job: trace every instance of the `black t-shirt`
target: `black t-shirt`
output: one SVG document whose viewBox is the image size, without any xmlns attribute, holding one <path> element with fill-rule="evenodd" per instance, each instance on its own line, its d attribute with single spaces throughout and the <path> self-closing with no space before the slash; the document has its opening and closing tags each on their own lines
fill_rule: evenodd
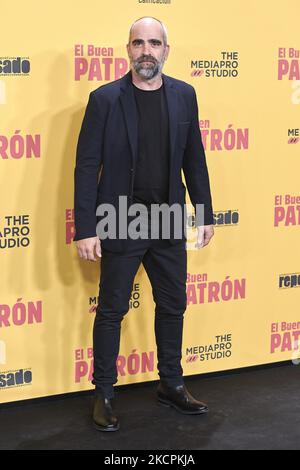
<svg viewBox="0 0 300 470">
<path fill-rule="evenodd" d="M 134 179 L 133 196 L 133 202 L 140 202 L 146 204 L 168 202 L 169 184 L 169 126 L 167 106 L 164 83 L 158 90 L 141 90 L 132 83 L 138 112 L 138 155 Z"/>
</svg>

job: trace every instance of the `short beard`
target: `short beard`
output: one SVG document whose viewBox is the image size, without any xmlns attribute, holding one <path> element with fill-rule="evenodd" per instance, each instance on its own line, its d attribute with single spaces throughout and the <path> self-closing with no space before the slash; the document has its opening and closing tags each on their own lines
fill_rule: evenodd
<svg viewBox="0 0 300 470">
<path fill-rule="evenodd" d="M 131 64 L 139 77 L 145 80 L 151 80 L 161 72 L 164 64 L 164 59 L 160 62 L 156 61 L 153 65 L 153 67 L 144 67 L 143 63 L 138 61 L 132 61 L 131 59 Z"/>
</svg>

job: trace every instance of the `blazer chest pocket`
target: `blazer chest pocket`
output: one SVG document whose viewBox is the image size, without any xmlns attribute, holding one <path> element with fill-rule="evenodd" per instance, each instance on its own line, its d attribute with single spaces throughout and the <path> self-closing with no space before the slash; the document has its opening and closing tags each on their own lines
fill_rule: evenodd
<svg viewBox="0 0 300 470">
<path fill-rule="evenodd" d="M 179 139 L 180 147 L 184 149 L 185 149 L 187 140 L 188 133 L 189 131 L 190 121 L 182 121 L 178 123 Z"/>
</svg>

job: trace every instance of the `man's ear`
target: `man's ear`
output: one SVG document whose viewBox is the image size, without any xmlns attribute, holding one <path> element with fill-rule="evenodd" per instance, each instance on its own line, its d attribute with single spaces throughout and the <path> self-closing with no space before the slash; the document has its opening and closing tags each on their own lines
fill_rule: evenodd
<svg viewBox="0 0 300 470">
<path fill-rule="evenodd" d="M 166 61 L 169 55 L 170 47 L 168 44 L 166 47 L 166 52 L 165 59 Z"/>
</svg>

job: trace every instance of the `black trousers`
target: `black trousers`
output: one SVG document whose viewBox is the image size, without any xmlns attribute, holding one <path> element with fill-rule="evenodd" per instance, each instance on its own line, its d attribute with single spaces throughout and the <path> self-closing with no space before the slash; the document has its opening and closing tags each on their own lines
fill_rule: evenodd
<svg viewBox="0 0 300 470">
<path fill-rule="evenodd" d="M 158 374 L 161 380 L 172 385 L 178 385 L 183 383 L 181 362 L 182 352 L 183 319 L 186 308 L 186 286 L 187 264 L 186 241 L 182 240 L 174 245 L 163 239 L 148 239 L 129 240 L 129 246 L 127 251 L 122 253 L 115 253 L 102 249 L 100 282 L 99 287 L 99 302 L 96 312 L 93 331 L 94 369 L 92 382 L 96 387 L 96 392 L 108 398 L 114 397 L 113 384 L 117 383 L 117 372 L 116 361 L 119 353 L 121 324 L 123 318 L 129 309 L 129 304 L 135 276 L 141 263 L 144 267 L 150 280 L 155 307 L 155 319 L 154 323 L 158 362 L 157 364 Z"/>
</svg>

